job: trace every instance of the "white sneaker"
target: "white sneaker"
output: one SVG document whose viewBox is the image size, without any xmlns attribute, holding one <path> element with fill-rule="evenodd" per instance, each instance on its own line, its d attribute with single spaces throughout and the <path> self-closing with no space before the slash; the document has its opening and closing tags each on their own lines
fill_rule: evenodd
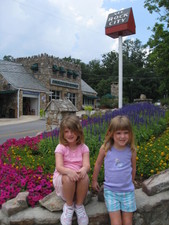
<svg viewBox="0 0 169 225">
<path fill-rule="evenodd" d="M 75 210 L 77 217 L 78 225 L 88 225 L 89 221 L 88 217 L 85 210 L 84 205 L 77 206 L 76 204 Z"/>
<path fill-rule="evenodd" d="M 72 224 L 72 220 L 74 211 L 74 204 L 73 206 L 69 206 L 65 203 L 63 207 L 63 212 L 61 216 L 60 221 L 62 225 L 70 225 Z"/>
</svg>

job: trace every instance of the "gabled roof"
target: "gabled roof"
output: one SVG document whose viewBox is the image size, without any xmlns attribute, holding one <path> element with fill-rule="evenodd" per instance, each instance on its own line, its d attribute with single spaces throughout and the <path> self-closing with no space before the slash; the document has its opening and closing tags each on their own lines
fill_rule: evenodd
<svg viewBox="0 0 169 225">
<path fill-rule="evenodd" d="M 45 110 L 45 112 L 49 110 L 53 111 L 62 112 L 74 112 L 78 111 L 77 109 L 69 99 L 65 98 L 66 99 L 52 99 L 48 104 Z"/>
<path fill-rule="evenodd" d="M 81 78 L 81 85 L 82 93 L 94 94 L 95 95 L 98 93 L 91 87 L 83 80 Z"/>
<path fill-rule="evenodd" d="M 0 60 L 0 73 L 5 79 L 8 83 L 12 85 L 15 89 L 19 89 L 35 91 L 44 92 L 49 92 L 49 90 L 42 85 L 39 80 L 35 79 L 32 74 L 28 73 L 22 65 L 23 64 L 11 62 L 2 60 Z"/>
</svg>

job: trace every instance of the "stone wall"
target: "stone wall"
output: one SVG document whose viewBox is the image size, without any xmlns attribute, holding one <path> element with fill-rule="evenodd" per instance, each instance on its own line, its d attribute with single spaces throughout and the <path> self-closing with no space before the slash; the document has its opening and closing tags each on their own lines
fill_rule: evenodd
<svg viewBox="0 0 169 225">
<path fill-rule="evenodd" d="M 61 98 L 64 99 L 66 94 L 69 92 L 75 94 L 76 94 L 76 107 L 80 110 L 82 105 L 82 101 L 81 82 L 81 67 L 78 65 L 60 59 L 52 56 L 50 56 L 47 54 L 41 54 L 41 55 L 29 57 L 15 59 L 15 62 L 20 63 L 24 66 L 24 67 L 29 73 L 33 74 L 34 77 L 40 81 L 42 85 L 46 87 L 48 89 L 54 91 L 60 91 L 61 93 Z M 50 83 L 51 78 L 79 84 L 79 88 L 77 89 L 70 88 L 59 86 L 54 85 Z M 59 67 L 63 67 L 66 71 L 63 73 L 58 72 L 60 71 L 53 72 L 53 65 L 56 65 L 59 69 Z M 67 70 L 76 71 L 79 75 L 75 77 L 72 75 L 68 76 L 67 71 Z M 33 70 L 31 69 L 32 65 L 37 63 L 38 65 L 38 70 Z M 46 96 L 46 105 L 49 101 L 49 96 Z M 43 108 L 43 103 L 41 98 L 41 104 Z"/>
<path fill-rule="evenodd" d="M 135 190 L 136 200 L 137 209 L 133 216 L 133 225 L 169 225 L 169 169 L 162 172 L 149 178 L 149 179 L 143 182 L 143 188 L 137 189 Z M 26 199 L 29 193 L 28 192 L 18 193 L 18 195 L 16 198 L 8 201 L 2 205 L 2 209 L 0 211 L 0 225 L 60 225 L 60 222 L 59 222 L 64 202 L 56 196 L 55 192 L 50 194 L 43 199 L 39 201 L 41 203 L 37 207 L 33 208 L 28 207 Z M 89 225 L 110 225 L 109 217 L 104 201 L 97 201 L 100 199 L 96 196 L 89 195 L 90 198 L 87 201 L 85 207 L 87 213 L 89 217 Z M 75 215 L 73 218 L 73 225 L 77 225 L 77 220 Z"/>
<path fill-rule="evenodd" d="M 3 210 L 0 210 L 0 225 L 56 225 L 60 225 L 59 221 L 62 211 L 53 212 L 41 206 L 38 206 L 34 208 L 30 208 L 21 200 L 19 204 L 15 199 L 10 207 L 4 206 Z M 147 196 L 141 189 L 137 189 L 136 192 L 137 210 L 133 216 L 133 225 L 169 225 L 169 191 L 158 194 L 154 196 Z M 87 213 L 89 217 L 89 225 L 110 225 L 108 213 L 106 209 L 105 203 L 99 201 L 95 195 L 91 200 L 85 207 Z M 73 225 L 77 225 L 76 215 L 73 219 Z"/>
</svg>

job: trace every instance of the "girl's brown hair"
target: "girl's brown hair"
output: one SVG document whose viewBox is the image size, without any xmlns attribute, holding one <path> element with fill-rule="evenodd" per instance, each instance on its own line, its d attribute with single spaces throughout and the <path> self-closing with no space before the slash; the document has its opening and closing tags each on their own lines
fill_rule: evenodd
<svg viewBox="0 0 169 225">
<path fill-rule="evenodd" d="M 130 147 L 132 152 L 135 151 L 135 143 L 134 136 L 131 123 L 128 117 L 123 115 L 118 115 L 120 116 L 117 116 L 112 119 L 111 118 L 110 124 L 107 131 L 104 142 L 105 153 L 107 153 L 107 151 L 111 149 L 111 147 L 114 143 L 114 141 L 113 137 L 115 132 L 119 130 L 128 130 L 129 132 L 129 140 L 128 144 Z"/>
<path fill-rule="evenodd" d="M 74 132 L 77 136 L 77 140 L 76 143 L 77 145 L 83 143 L 84 143 L 84 135 L 81 123 L 79 117 L 78 117 L 75 115 L 67 115 L 69 116 L 65 116 L 61 122 L 60 126 L 59 137 L 60 144 L 62 144 L 66 146 L 68 145 L 68 143 L 64 137 L 64 130 L 67 128 Z"/>
</svg>

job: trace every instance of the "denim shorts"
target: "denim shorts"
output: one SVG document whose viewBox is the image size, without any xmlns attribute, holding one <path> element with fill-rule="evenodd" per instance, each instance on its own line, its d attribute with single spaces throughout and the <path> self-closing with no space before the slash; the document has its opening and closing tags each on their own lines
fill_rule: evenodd
<svg viewBox="0 0 169 225">
<path fill-rule="evenodd" d="M 105 189 L 104 190 L 104 196 L 106 205 L 108 212 L 113 212 L 121 210 L 121 211 L 126 212 L 132 212 L 136 211 L 136 206 L 135 193 L 134 191 L 128 192 L 113 192 L 109 190 Z"/>
</svg>

